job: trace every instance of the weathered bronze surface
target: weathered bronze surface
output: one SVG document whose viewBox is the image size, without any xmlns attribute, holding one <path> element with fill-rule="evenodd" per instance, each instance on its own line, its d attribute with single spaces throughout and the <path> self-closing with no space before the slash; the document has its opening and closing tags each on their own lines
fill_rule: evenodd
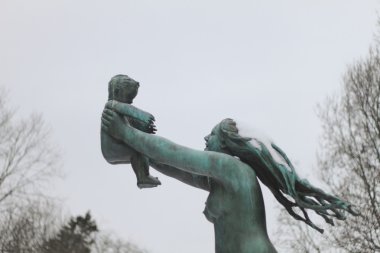
<svg viewBox="0 0 380 253">
<path fill-rule="evenodd" d="M 119 114 L 134 127 L 146 133 L 154 134 L 156 130 L 154 123 L 155 119 L 151 114 L 141 110 L 131 105 L 138 92 L 139 83 L 125 75 L 116 75 L 109 81 L 109 99 L 106 106 L 114 108 Z M 118 140 L 109 135 L 103 130 L 101 130 L 101 147 L 104 158 L 111 164 L 131 164 L 137 178 L 137 186 L 140 188 L 147 188 L 154 187 L 161 184 L 159 180 L 149 174 L 149 162 L 146 156 L 143 155 L 132 148 L 126 143 Z"/>
<path fill-rule="evenodd" d="M 204 213 L 207 219 L 214 224 L 216 253 L 272 253 L 276 252 L 267 234 L 264 204 L 258 178 L 268 187 L 277 199 L 295 219 L 300 220 L 319 231 L 324 232 L 312 222 L 305 209 L 311 209 L 326 220 L 329 224 L 333 224 L 333 218 L 345 220 L 344 210 L 356 216 L 350 204 L 311 185 L 305 180 L 298 177 L 291 162 L 283 151 L 273 143 L 267 144 L 252 136 L 241 136 L 236 122 L 231 119 L 225 119 L 215 126 L 211 133 L 205 137 L 206 143 L 205 151 L 197 150 L 182 146 L 164 138 L 141 131 L 129 120 L 120 115 L 131 115 L 130 107 L 119 106 L 111 101 L 107 103 L 102 116 L 102 130 L 116 140 L 149 158 L 150 165 L 164 174 L 177 179 L 185 183 L 209 192 Z M 299 208 L 302 214 L 297 214 L 292 208 Z M 108 143 L 104 143 L 103 149 L 108 149 Z M 281 161 L 276 160 L 272 152 L 279 157 Z"/>
</svg>

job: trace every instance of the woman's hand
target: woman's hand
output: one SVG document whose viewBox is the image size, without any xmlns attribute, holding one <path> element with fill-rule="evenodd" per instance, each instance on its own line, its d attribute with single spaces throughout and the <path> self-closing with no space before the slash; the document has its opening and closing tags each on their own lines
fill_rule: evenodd
<svg viewBox="0 0 380 253">
<path fill-rule="evenodd" d="M 107 133 L 113 137 L 117 139 L 122 140 L 123 138 L 123 134 L 129 127 L 129 123 L 128 121 L 125 117 L 123 118 L 117 113 L 114 111 L 106 108 L 103 110 L 102 117 L 102 124 L 101 128 Z"/>
</svg>

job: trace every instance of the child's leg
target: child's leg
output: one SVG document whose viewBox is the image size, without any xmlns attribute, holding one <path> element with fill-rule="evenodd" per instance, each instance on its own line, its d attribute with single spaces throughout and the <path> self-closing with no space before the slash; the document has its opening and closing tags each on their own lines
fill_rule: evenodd
<svg viewBox="0 0 380 253">
<path fill-rule="evenodd" d="M 158 178 L 154 177 L 149 174 L 149 162 L 148 158 L 139 153 L 134 154 L 131 159 L 131 164 L 137 178 L 137 186 L 140 188 L 150 188 L 155 187 L 162 184 L 161 183 L 158 179 Z"/>
</svg>

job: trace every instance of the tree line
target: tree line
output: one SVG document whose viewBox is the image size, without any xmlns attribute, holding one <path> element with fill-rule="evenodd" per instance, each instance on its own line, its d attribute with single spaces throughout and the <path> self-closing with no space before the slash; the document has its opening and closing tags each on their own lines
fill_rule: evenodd
<svg viewBox="0 0 380 253">
<path fill-rule="evenodd" d="M 322 124 L 323 134 L 321 138 L 321 145 L 318 156 L 317 165 L 321 179 L 329 188 L 330 192 L 354 204 L 361 215 L 354 217 L 347 217 L 347 222 L 337 222 L 336 226 L 327 228 L 323 237 L 283 213 L 279 217 L 280 224 L 278 232 L 278 247 L 287 252 L 311 253 L 315 252 L 338 253 L 367 253 L 380 252 L 380 46 L 377 40 L 370 49 L 366 57 L 355 62 L 348 66 L 343 76 L 343 84 L 340 92 L 333 96 L 328 97 L 319 107 L 318 114 Z"/>
<path fill-rule="evenodd" d="M 45 191 L 50 181 L 59 176 L 61 166 L 59 153 L 51 141 L 49 130 L 40 115 L 35 114 L 23 119 L 17 118 L 16 110 L 10 108 L 7 93 L 1 89 L 0 94 L 0 253 L 147 253 L 135 245 L 119 238 L 115 235 L 100 230 L 90 211 L 83 215 L 73 216 L 68 219 L 62 219 L 62 213 L 60 213 L 60 203 L 51 196 L 46 196 Z"/>
</svg>

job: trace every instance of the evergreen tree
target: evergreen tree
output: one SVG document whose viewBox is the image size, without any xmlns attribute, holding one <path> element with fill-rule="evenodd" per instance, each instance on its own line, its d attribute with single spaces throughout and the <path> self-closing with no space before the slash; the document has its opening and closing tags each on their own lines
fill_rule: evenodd
<svg viewBox="0 0 380 253">
<path fill-rule="evenodd" d="M 96 223 L 92 218 L 90 213 L 88 211 L 83 218 L 83 216 L 72 217 L 67 224 L 62 226 L 58 233 L 53 237 L 47 240 L 43 245 L 42 253 L 91 253 L 91 245 L 95 243 L 94 236 L 98 229 Z"/>
</svg>

